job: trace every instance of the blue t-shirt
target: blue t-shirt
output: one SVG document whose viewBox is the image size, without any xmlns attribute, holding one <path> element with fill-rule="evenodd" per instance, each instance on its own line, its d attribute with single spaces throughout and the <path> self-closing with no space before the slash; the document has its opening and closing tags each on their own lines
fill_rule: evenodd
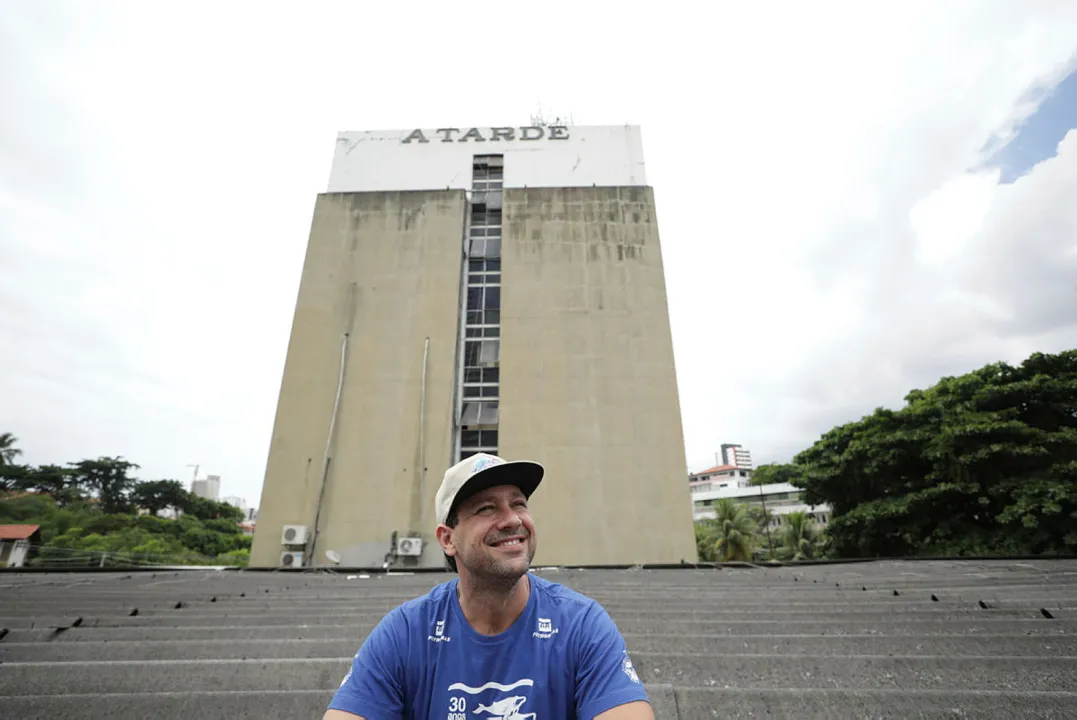
<svg viewBox="0 0 1077 720">
<path fill-rule="evenodd" d="M 623 638 L 607 612 L 595 600 L 529 572 L 531 591 L 525 610 L 509 629 L 494 637 L 477 633 L 464 618 L 456 593 L 458 579 L 435 586 L 429 593 L 393 609 L 372 631 L 356 655 L 351 668 L 328 706 L 375 720 L 587 720 L 620 704 L 649 699 L 631 662 Z"/>
</svg>

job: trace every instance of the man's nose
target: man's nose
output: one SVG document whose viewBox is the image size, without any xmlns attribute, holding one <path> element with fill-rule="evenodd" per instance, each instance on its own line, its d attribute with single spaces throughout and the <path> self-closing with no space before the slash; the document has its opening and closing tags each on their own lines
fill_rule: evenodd
<svg viewBox="0 0 1077 720">
<path fill-rule="evenodd" d="M 497 527 L 500 529 L 515 528 L 522 526 L 522 522 L 519 515 L 514 508 L 510 506 L 503 509 L 499 514 Z"/>
</svg>

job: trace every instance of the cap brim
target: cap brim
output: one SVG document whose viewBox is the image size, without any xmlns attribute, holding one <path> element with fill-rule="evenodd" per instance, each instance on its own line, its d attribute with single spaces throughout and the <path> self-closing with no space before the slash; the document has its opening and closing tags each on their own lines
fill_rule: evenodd
<svg viewBox="0 0 1077 720">
<path fill-rule="evenodd" d="M 460 502 L 477 493 L 490 488 L 502 485 L 516 485 L 529 499 L 544 478 L 544 467 L 536 462 L 528 461 L 508 461 L 503 463 L 489 466 L 475 474 L 459 489 L 450 507 L 449 514 L 456 510 Z"/>
</svg>

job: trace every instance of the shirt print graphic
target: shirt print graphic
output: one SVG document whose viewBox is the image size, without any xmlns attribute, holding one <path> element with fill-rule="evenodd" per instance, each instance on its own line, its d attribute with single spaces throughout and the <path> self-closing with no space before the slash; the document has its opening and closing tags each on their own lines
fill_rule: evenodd
<svg viewBox="0 0 1077 720">
<path fill-rule="evenodd" d="M 529 678 L 523 678 L 513 683 L 503 684 L 491 681 L 477 687 L 472 687 L 460 682 L 454 683 L 447 688 L 450 693 L 458 691 L 468 695 L 450 697 L 448 720 L 465 720 L 465 718 L 476 718 L 476 720 L 539 720 L 534 712 L 522 712 L 528 699 L 526 695 L 518 694 L 520 688 L 532 688 L 535 682 Z M 484 694 L 494 696 L 489 699 L 483 698 L 480 702 L 476 697 Z M 497 695 L 488 693 L 489 690 L 498 690 Z M 475 708 L 469 708 L 473 703 Z"/>
</svg>

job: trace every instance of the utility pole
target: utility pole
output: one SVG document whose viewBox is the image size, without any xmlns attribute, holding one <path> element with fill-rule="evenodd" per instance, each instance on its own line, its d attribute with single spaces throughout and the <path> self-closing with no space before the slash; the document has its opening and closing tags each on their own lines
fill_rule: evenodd
<svg viewBox="0 0 1077 720">
<path fill-rule="evenodd" d="M 770 527 L 770 519 L 767 513 L 765 502 L 765 496 L 763 492 L 763 486 L 759 484 L 760 490 L 760 496 L 764 518 L 768 543 L 770 561 L 774 561 L 774 555 Z"/>
</svg>

